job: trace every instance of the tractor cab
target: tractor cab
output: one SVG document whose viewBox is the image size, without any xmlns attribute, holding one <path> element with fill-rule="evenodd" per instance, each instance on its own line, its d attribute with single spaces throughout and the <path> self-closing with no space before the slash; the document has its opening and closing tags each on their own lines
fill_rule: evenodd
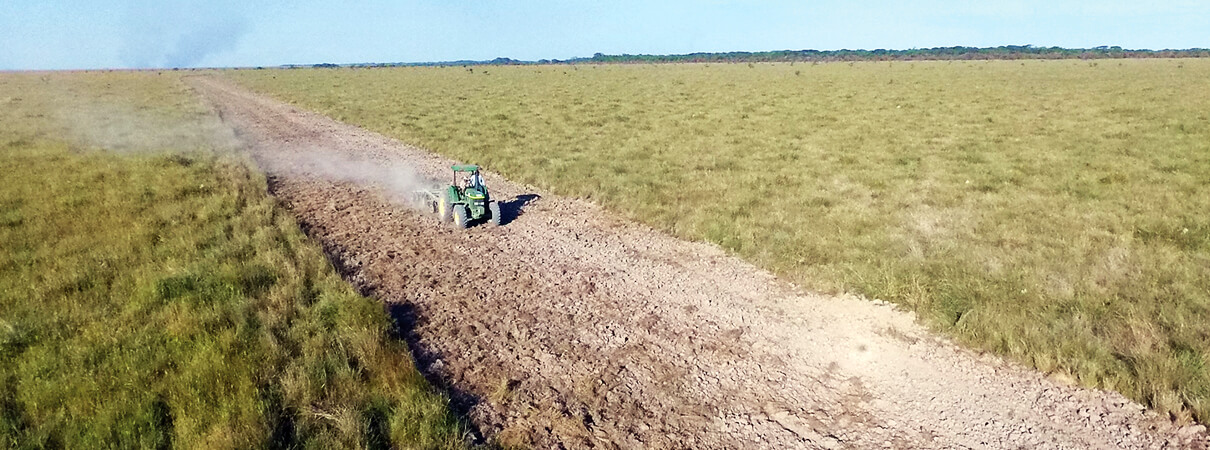
<svg viewBox="0 0 1210 450">
<path fill-rule="evenodd" d="M 457 187 L 462 195 L 470 200 L 477 201 L 485 204 L 488 200 L 488 194 L 486 186 L 479 172 L 479 166 L 475 165 L 454 165 L 452 167 L 454 174 L 454 181 L 452 187 Z"/>
</svg>

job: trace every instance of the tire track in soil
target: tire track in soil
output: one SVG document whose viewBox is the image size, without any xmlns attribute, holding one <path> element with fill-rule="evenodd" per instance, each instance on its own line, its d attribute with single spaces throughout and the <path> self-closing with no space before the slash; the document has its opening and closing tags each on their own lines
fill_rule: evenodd
<svg viewBox="0 0 1210 450">
<path fill-rule="evenodd" d="M 973 354 L 927 332 L 908 314 L 881 302 L 808 293 L 709 245 L 680 241 L 646 227 L 620 220 L 588 202 L 562 198 L 485 173 L 489 185 L 515 217 L 504 226 L 455 230 L 437 223 L 434 217 L 405 208 L 379 188 L 326 179 L 289 169 L 292 159 L 311 151 L 334 152 L 383 164 L 405 163 L 429 179 L 447 179 L 450 161 L 397 141 L 261 96 L 215 76 L 186 79 L 236 131 L 269 176 L 271 191 L 291 210 L 307 234 L 320 241 L 345 278 L 382 301 L 401 324 L 421 371 L 452 395 L 455 405 L 484 440 L 549 448 L 956 448 L 969 447 L 1116 448 L 1207 447 L 1206 429 L 1197 425 L 1179 427 L 1115 393 L 1069 387 L 995 357 Z"/>
</svg>

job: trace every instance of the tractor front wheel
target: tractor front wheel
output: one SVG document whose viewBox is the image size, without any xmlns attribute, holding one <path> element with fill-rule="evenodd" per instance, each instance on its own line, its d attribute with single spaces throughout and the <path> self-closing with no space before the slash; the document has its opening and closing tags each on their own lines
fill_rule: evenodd
<svg viewBox="0 0 1210 450">
<path fill-rule="evenodd" d="M 499 203 L 495 201 L 489 202 L 490 220 L 493 226 L 499 226 L 503 223 L 502 218 L 501 209 Z"/>
<path fill-rule="evenodd" d="M 467 226 L 467 220 L 468 214 L 467 210 L 465 206 L 460 205 L 453 208 L 453 220 L 456 227 L 460 229 L 465 229 Z"/>
</svg>

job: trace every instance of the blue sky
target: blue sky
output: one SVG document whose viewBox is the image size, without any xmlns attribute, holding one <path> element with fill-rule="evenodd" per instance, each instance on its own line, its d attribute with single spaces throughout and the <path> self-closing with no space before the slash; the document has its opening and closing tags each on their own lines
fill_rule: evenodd
<svg viewBox="0 0 1210 450">
<path fill-rule="evenodd" d="M 1149 49 L 1210 47 L 1210 1 L 1070 1 L 1064 0 L 999 2 L 936 0 L 869 2 L 833 1 L 488 1 L 329 1 L 137 0 L 114 2 L 74 0 L 0 0 L 0 70 L 159 67 L 265 66 L 293 63 L 413 62 L 504 57 L 529 60 L 626 53 L 683 53 L 706 51 L 809 49 L 900 49 L 958 45 L 975 46 L 1022 45 L 1080 47 L 1107 45 Z"/>
</svg>

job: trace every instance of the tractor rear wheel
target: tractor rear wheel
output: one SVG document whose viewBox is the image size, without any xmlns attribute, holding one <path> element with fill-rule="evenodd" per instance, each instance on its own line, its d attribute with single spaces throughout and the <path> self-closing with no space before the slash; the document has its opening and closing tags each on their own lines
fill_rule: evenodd
<svg viewBox="0 0 1210 450">
<path fill-rule="evenodd" d="M 460 229 L 464 229 L 467 227 L 467 223 L 468 213 L 466 207 L 461 205 L 458 205 L 453 208 L 453 220 L 456 227 Z"/>
<path fill-rule="evenodd" d="M 454 209 L 446 193 L 444 193 L 438 197 L 438 209 L 439 221 L 442 223 L 446 223 L 450 221 L 452 217 L 453 209 Z"/>
<path fill-rule="evenodd" d="M 502 215 L 500 206 L 497 201 L 493 201 L 489 203 L 490 219 L 493 226 L 500 226 L 502 223 Z"/>
</svg>

